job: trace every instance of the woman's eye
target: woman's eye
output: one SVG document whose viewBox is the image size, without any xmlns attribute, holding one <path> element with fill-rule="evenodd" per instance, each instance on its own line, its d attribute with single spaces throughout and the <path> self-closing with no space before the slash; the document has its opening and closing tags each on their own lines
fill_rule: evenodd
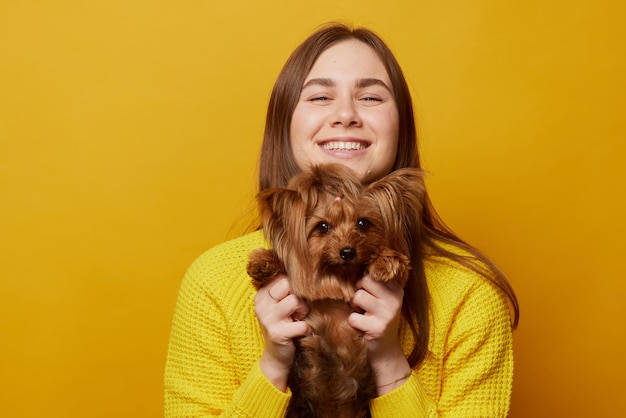
<svg viewBox="0 0 626 418">
<path fill-rule="evenodd" d="M 362 98 L 362 100 L 366 102 L 382 102 L 382 99 L 378 97 L 371 96 L 367 96 Z"/>
<path fill-rule="evenodd" d="M 329 101 L 331 100 L 330 97 L 326 96 L 316 96 L 314 97 L 310 99 L 308 99 L 312 102 L 324 103 Z"/>
</svg>

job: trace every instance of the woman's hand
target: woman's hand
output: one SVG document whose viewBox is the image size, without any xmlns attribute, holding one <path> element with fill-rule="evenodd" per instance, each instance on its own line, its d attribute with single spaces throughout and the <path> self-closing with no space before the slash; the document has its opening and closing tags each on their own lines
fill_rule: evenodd
<svg viewBox="0 0 626 418">
<path fill-rule="evenodd" d="M 357 284 L 357 290 L 353 298 L 353 304 L 365 312 L 361 313 L 355 312 L 349 316 L 349 324 L 364 333 L 370 362 L 376 377 L 376 383 L 379 395 L 386 393 L 403 384 L 410 375 L 411 369 L 401 347 L 399 337 L 399 328 L 404 291 L 400 285 L 393 281 L 385 283 L 375 281 L 367 274 Z"/>
<path fill-rule="evenodd" d="M 289 282 L 285 275 L 279 275 L 276 279 L 259 289 L 255 297 L 255 313 L 260 324 L 265 342 L 264 350 L 260 360 L 260 368 L 270 382 L 280 390 L 285 391 L 287 387 L 287 379 L 294 360 L 295 346 L 291 339 L 309 334 L 310 329 L 307 323 L 301 320 L 307 315 L 308 307 L 298 297 L 292 294 Z"/>
</svg>

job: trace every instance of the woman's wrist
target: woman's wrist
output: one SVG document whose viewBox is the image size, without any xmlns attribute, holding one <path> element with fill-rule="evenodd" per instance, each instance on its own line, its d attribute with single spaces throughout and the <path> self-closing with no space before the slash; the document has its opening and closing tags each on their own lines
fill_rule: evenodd
<svg viewBox="0 0 626 418">
<path fill-rule="evenodd" d="M 401 386 L 409 379 L 412 373 L 412 370 L 410 370 L 400 377 L 387 383 L 381 384 L 377 384 L 376 388 L 378 396 L 388 393 Z"/>
<path fill-rule="evenodd" d="M 377 361 L 371 362 L 371 364 L 375 374 L 376 385 L 378 396 L 380 396 L 391 391 L 404 384 L 411 376 L 412 370 L 405 356 L 400 348 L 394 355 Z"/>
<path fill-rule="evenodd" d="M 259 363 L 259 367 L 270 383 L 272 383 L 279 391 L 285 392 L 287 389 L 288 376 L 291 369 L 284 367 L 281 363 L 264 353 L 261 357 Z"/>
</svg>

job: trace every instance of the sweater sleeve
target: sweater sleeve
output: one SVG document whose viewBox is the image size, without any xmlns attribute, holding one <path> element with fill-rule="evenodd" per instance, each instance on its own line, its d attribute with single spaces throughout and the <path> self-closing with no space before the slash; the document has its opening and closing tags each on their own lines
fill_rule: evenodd
<svg viewBox="0 0 626 418">
<path fill-rule="evenodd" d="M 466 293 L 455 310 L 444 347 L 443 356 L 443 377 L 440 397 L 438 401 L 438 416 L 449 417 L 507 417 L 509 409 L 513 376 L 513 344 L 509 310 L 503 295 L 490 284 L 481 280 Z"/>
<path fill-rule="evenodd" d="M 509 409 L 513 374 L 512 332 L 508 308 L 502 296 L 489 284 L 482 279 L 459 297 L 452 299 L 449 295 L 433 294 L 433 306 L 447 314 L 435 313 L 434 347 L 440 342 L 442 349 L 433 352 L 421 370 L 416 371 L 405 384 L 391 392 L 372 401 L 371 408 L 373 418 L 382 418 L 402 416 L 459 418 L 464 417 L 506 417 Z M 457 299 L 456 304 L 448 309 L 440 308 L 453 299 Z M 431 382 L 428 388 L 421 380 Z M 447 322 L 447 327 L 440 326 Z"/>
<path fill-rule="evenodd" d="M 376 418 L 413 417 L 427 417 L 436 416 L 436 405 L 434 401 L 422 384 L 414 371 L 409 380 L 400 387 L 380 397 L 373 399 L 370 403 L 370 409 L 372 417 Z"/>
<path fill-rule="evenodd" d="M 236 354 L 232 334 L 234 321 L 227 312 L 233 312 L 224 294 L 233 293 L 231 289 L 222 292 L 214 291 L 208 283 L 218 283 L 207 279 L 206 263 L 200 266 L 196 261 L 190 268 L 181 285 L 173 319 L 165 371 L 165 417 L 208 417 L 212 416 L 274 418 L 283 417 L 291 394 L 279 391 L 265 378 L 258 365 L 258 360 L 242 369 L 242 361 Z M 220 283 L 225 281 L 228 277 L 219 277 Z"/>
</svg>

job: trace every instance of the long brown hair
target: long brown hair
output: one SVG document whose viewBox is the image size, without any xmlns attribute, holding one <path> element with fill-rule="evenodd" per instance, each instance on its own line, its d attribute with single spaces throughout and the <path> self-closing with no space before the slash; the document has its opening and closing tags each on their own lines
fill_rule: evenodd
<svg viewBox="0 0 626 418">
<path fill-rule="evenodd" d="M 407 167 L 421 168 L 412 101 L 409 89 L 401 69 L 392 52 L 377 34 L 365 28 L 351 28 L 342 24 L 333 23 L 320 28 L 295 49 L 285 64 L 277 79 L 270 98 L 260 159 L 259 190 L 275 187 L 285 187 L 291 178 L 299 172 L 291 147 L 289 135 L 292 115 L 298 101 L 304 81 L 319 56 L 330 47 L 345 40 L 358 40 L 371 47 L 381 60 L 389 75 L 399 116 L 398 150 L 393 170 Z M 426 254 L 440 256 L 454 261 L 476 272 L 487 279 L 507 296 L 513 309 L 513 327 L 517 327 L 519 316 L 519 305 L 513 289 L 500 270 L 479 251 L 456 236 L 445 224 L 437 214 L 427 193 L 425 193 L 421 220 L 412 233 L 416 242 L 410 254 L 413 268 L 405 290 L 402 313 L 412 332 L 415 344 L 408 358 L 412 368 L 418 365 L 426 358 L 430 330 L 429 299 L 423 262 Z M 447 249 L 451 245 L 464 251 L 470 255 L 463 255 Z"/>
</svg>

